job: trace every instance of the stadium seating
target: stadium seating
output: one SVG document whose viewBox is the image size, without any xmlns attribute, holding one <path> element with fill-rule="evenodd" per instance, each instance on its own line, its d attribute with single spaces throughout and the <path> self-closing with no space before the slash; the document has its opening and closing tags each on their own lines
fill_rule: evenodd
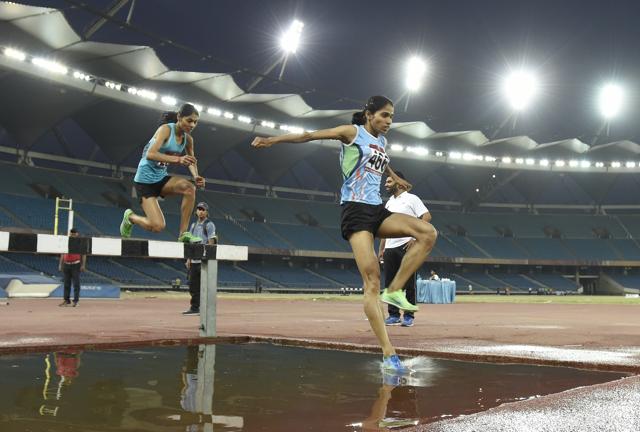
<svg viewBox="0 0 640 432">
<path fill-rule="evenodd" d="M 440 210 L 436 206 L 431 208 L 434 224 L 441 234 L 432 254 L 433 258 L 459 258 L 593 261 L 640 260 L 640 216 L 628 214 L 602 215 L 544 213 L 532 214 L 507 208 L 466 213 Z M 118 237 L 123 208 L 116 205 L 131 205 L 140 212 L 139 202 L 131 196 L 131 178 L 113 179 L 1 163 L 0 180 L 0 226 L 51 232 L 54 218 L 54 198 L 44 196 L 49 192 L 37 185 L 50 186 L 58 192 L 74 199 L 75 225 L 83 234 Z M 215 223 L 220 242 L 259 248 L 337 252 L 350 251 L 350 246 L 340 235 L 340 208 L 336 202 L 331 202 L 213 192 L 198 191 L 198 199 L 211 203 L 210 218 Z M 239 264 L 221 263 L 219 267 L 220 286 L 254 287 L 257 277 L 265 287 L 277 288 L 360 287 L 362 283 L 356 268 L 344 269 L 322 263 L 306 270 L 298 261 L 291 267 L 285 262 L 269 261 L 267 265 L 253 262 Z M 184 262 L 169 260 L 123 260 L 97 257 L 91 259 L 84 281 L 117 283 L 126 286 L 168 286 L 175 277 L 185 278 Z M 516 292 L 543 287 L 575 292 L 576 284 L 558 274 L 539 272 L 527 274 L 473 270 L 460 270 L 451 275 L 463 290 L 470 283 L 476 291 L 491 291 L 509 286 Z M 0 272 L 34 272 L 57 276 L 57 257 L 2 254 L 0 258 Z M 180 198 L 171 198 L 161 202 L 167 227 L 162 233 L 151 233 L 135 227 L 134 238 L 176 240 L 180 216 Z M 63 213 L 60 220 L 60 232 L 66 232 L 67 216 Z M 625 280 L 633 280 L 634 276 L 624 276 Z"/>
</svg>

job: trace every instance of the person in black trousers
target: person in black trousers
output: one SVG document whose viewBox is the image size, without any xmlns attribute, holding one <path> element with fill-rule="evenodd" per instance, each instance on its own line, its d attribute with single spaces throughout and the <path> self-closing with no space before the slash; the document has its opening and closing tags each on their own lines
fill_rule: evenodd
<svg viewBox="0 0 640 432">
<path fill-rule="evenodd" d="M 60 256 L 59 265 L 59 271 L 63 272 L 64 282 L 64 301 L 58 306 L 71 306 L 70 296 L 71 284 L 73 281 L 74 292 L 73 307 L 76 307 L 79 301 L 80 289 L 81 289 L 80 280 L 80 273 L 85 271 L 86 267 L 86 256 L 78 254 L 64 254 Z M 69 237 L 77 237 L 79 234 L 75 228 L 72 228 L 69 233 Z"/>
<path fill-rule="evenodd" d="M 202 244 L 208 244 L 212 245 L 217 243 L 216 228 L 214 223 L 208 218 L 209 214 L 209 208 L 208 204 L 204 202 L 199 202 L 196 207 L 196 212 L 197 220 L 191 226 L 189 232 L 194 236 L 202 239 Z M 198 315 L 200 306 L 201 272 L 201 261 L 190 259 L 185 263 L 189 273 L 189 289 L 191 297 L 190 308 L 182 313 L 184 315 Z"/>
<path fill-rule="evenodd" d="M 431 222 L 431 214 L 418 196 L 410 193 L 401 185 L 390 176 L 385 180 L 385 188 L 391 195 L 385 205 L 386 209 L 393 213 L 402 213 L 420 219 L 426 223 Z M 385 286 L 389 285 L 398 272 L 403 259 L 408 250 L 414 245 L 415 239 L 408 237 L 401 238 L 385 238 L 381 239 L 378 256 L 383 265 L 385 281 Z M 385 325 L 401 325 L 406 328 L 414 325 L 414 312 L 405 310 L 401 320 L 400 315 L 400 309 L 390 304 L 388 308 L 389 316 L 385 321 Z M 403 288 L 407 299 L 411 304 L 417 305 L 415 273 L 407 281 Z M 397 170 L 395 175 L 404 180 L 404 175 Z"/>
</svg>

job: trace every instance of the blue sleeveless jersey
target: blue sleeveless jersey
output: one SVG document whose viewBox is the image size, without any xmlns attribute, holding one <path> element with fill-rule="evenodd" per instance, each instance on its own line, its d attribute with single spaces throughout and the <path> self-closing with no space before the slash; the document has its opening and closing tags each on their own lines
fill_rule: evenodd
<svg viewBox="0 0 640 432">
<path fill-rule="evenodd" d="M 149 184 L 156 183 L 160 181 L 168 175 L 167 170 L 168 163 L 157 161 L 147 159 L 147 153 L 149 149 L 155 141 L 155 135 L 143 149 L 142 157 L 138 165 L 134 180 L 135 182 Z M 169 155 L 183 155 L 185 150 L 185 145 L 188 139 L 186 134 L 184 134 L 182 145 L 177 143 L 175 133 L 175 123 L 168 123 L 167 125 L 170 129 L 170 136 L 160 148 L 158 152 Z"/>
<path fill-rule="evenodd" d="M 364 126 L 357 126 L 357 135 L 352 143 L 342 145 L 340 156 L 340 162 L 343 179 L 343 185 L 341 189 L 341 204 L 348 202 L 356 202 L 374 205 L 383 204 L 380 194 L 381 178 L 390 160 L 385 151 L 386 139 L 383 135 L 375 137 L 368 132 Z"/>
</svg>

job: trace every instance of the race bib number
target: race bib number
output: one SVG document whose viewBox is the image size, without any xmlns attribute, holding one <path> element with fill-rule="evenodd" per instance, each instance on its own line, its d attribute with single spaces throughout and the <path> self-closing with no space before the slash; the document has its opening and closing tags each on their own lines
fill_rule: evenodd
<svg viewBox="0 0 640 432">
<path fill-rule="evenodd" d="M 366 167 L 367 171 L 373 172 L 379 175 L 383 174 L 390 160 L 390 159 L 385 152 L 375 149 L 374 149 L 367 163 Z"/>
</svg>

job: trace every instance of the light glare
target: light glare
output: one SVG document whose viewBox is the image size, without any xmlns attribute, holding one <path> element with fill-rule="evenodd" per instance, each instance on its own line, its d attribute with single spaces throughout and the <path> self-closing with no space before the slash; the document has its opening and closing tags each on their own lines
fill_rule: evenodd
<svg viewBox="0 0 640 432">
<path fill-rule="evenodd" d="M 280 43 L 281 47 L 286 54 L 290 54 L 295 53 L 298 48 L 300 44 L 301 35 L 304 23 L 298 20 L 294 20 L 287 31 L 281 36 Z"/>
<path fill-rule="evenodd" d="M 11 48 L 5 48 L 3 52 L 4 52 L 4 55 L 11 58 L 19 61 L 23 61 L 26 59 L 26 55 L 24 52 Z"/>
<path fill-rule="evenodd" d="M 512 109 L 519 111 L 526 109 L 535 98 L 539 91 L 539 84 L 537 79 L 531 72 L 523 71 L 517 71 L 512 73 L 504 80 L 503 91 Z"/>
<path fill-rule="evenodd" d="M 411 57 L 407 63 L 406 70 L 406 76 L 405 83 L 407 90 L 412 91 L 416 91 L 420 89 L 423 83 L 424 77 L 426 73 L 427 69 L 427 64 L 420 58 L 415 56 Z"/>
<path fill-rule="evenodd" d="M 622 107 L 624 99 L 623 89 L 617 84 L 608 83 L 601 89 L 599 97 L 599 104 L 601 115 L 607 119 L 611 119 L 618 115 Z"/>
</svg>

